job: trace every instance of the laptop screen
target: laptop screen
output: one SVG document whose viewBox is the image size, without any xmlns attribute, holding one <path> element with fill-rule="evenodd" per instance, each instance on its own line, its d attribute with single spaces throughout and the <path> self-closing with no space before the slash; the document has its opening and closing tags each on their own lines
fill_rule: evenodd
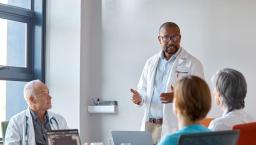
<svg viewBox="0 0 256 145">
<path fill-rule="evenodd" d="M 81 145 L 80 140 L 79 134 L 77 129 L 70 129 L 66 130 L 56 130 L 48 131 L 47 133 L 47 137 L 48 145 Z"/>
<path fill-rule="evenodd" d="M 114 145 L 128 144 L 135 145 L 153 145 L 153 143 L 152 138 L 150 133 L 143 131 L 113 131 L 111 132 L 112 134 Z"/>
</svg>

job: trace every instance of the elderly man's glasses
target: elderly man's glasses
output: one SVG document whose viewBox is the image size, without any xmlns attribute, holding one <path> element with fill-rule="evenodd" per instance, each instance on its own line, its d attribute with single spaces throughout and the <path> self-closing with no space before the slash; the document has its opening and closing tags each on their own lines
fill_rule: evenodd
<svg viewBox="0 0 256 145">
<path fill-rule="evenodd" d="M 180 35 L 176 35 L 170 36 L 167 35 L 163 36 L 159 36 L 163 41 L 168 42 L 169 41 L 176 42 L 180 39 Z"/>
</svg>

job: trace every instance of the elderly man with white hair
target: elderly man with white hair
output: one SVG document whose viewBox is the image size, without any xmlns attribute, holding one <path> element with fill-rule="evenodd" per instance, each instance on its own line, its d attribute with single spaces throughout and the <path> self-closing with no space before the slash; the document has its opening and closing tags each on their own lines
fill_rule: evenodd
<svg viewBox="0 0 256 145">
<path fill-rule="evenodd" d="M 65 119 L 61 116 L 52 112 L 48 111 L 52 106 L 48 88 L 44 83 L 39 80 L 34 80 L 27 83 L 24 87 L 24 97 L 28 105 L 28 108 L 12 117 L 7 128 L 5 139 L 5 145 L 47 145 L 46 132 L 50 130 L 64 129 L 68 129 Z"/>
</svg>

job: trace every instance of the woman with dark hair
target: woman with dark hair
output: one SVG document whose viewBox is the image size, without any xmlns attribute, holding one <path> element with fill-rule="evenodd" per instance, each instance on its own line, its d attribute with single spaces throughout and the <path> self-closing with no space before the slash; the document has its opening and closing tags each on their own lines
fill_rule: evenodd
<svg viewBox="0 0 256 145">
<path fill-rule="evenodd" d="M 242 73 L 233 69 L 227 68 L 226 68 L 217 72 L 215 76 L 213 76 L 212 81 L 214 85 L 214 89 L 213 94 L 215 97 L 216 104 L 219 105 L 223 112 L 222 116 L 213 120 L 209 125 L 209 129 L 214 130 L 230 130 L 232 129 L 234 125 L 239 124 L 251 122 L 253 121 L 253 119 L 249 114 L 245 112 L 243 108 L 245 107 L 245 99 L 247 91 L 247 84 L 245 79 Z"/>
<path fill-rule="evenodd" d="M 200 121 L 206 116 L 209 111 L 211 107 L 211 96 L 209 88 L 206 82 L 200 78 L 195 76 L 186 76 L 179 80 L 175 86 L 174 89 L 173 109 L 178 121 L 179 130 L 177 132 L 168 135 L 160 141 L 159 145 L 177 145 L 180 135 L 190 133 L 202 132 L 206 132 L 210 131 L 209 129 L 199 124 Z"/>
</svg>

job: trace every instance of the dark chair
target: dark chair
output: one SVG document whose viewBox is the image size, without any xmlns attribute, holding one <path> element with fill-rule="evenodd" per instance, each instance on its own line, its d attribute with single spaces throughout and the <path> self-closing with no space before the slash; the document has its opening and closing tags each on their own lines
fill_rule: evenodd
<svg viewBox="0 0 256 145">
<path fill-rule="evenodd" d="M 3 140 L 4 141 L 6 131 L 9 121 L 2 121 L 1 124 L 1 128 Z"/>
<path fill-rule="evenodd" d="M 189 134 L 181 135 L 178 142 L 178 145 L 236 145 L 239 135 L 239 131 L 235 131 L 232 130 L 228 131 L 221 131 L 209 132 L 193 133 Z"/>
</svg>

